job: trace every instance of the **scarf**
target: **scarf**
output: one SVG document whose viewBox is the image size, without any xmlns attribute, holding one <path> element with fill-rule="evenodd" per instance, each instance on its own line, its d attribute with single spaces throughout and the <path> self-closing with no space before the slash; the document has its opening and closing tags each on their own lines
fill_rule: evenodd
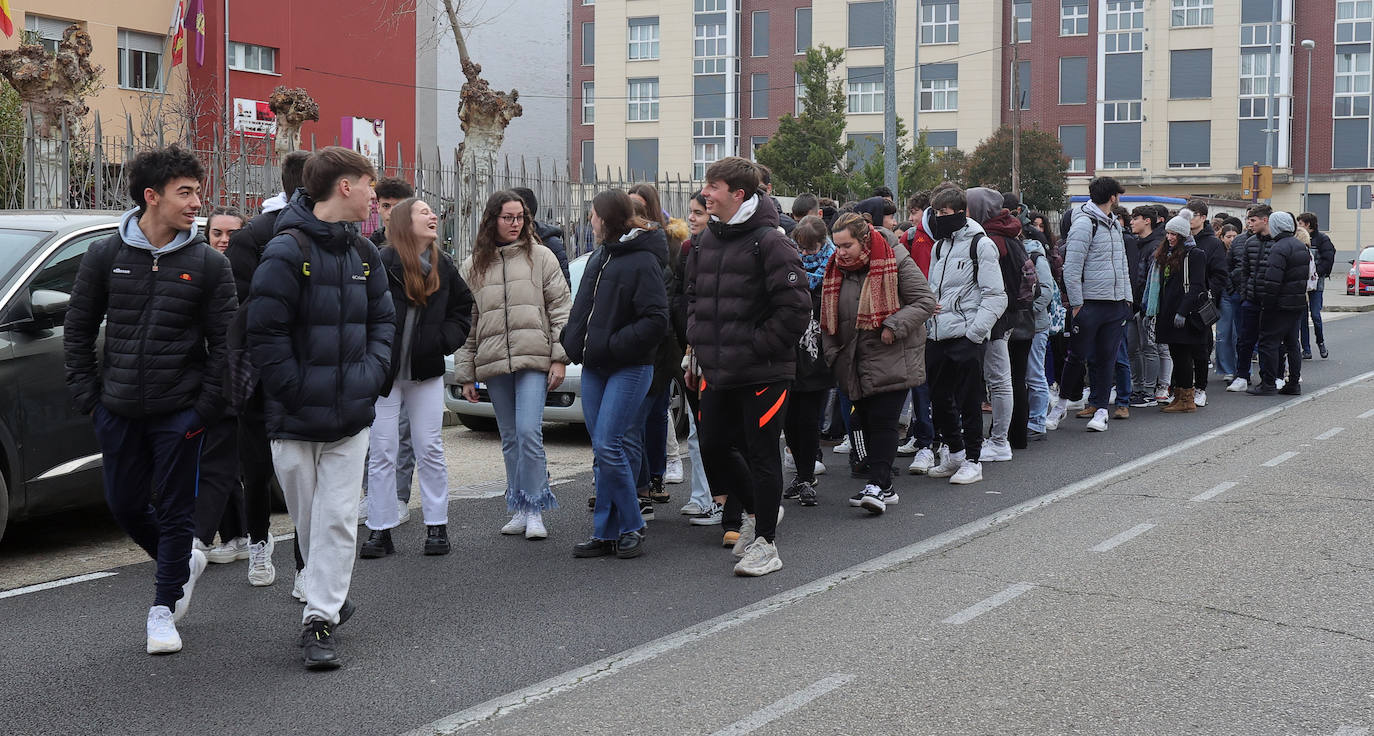
<svg viewBox="0 0 1374 736">
<path fill-rule="evenodd" d="M 898 291 L 898 279 L 895 253 L 882 234 L 875 228 L 870 228 L 868 268 L 860 293 L 856 329 L 876 330 L 881 328 L 884 319 L 897 311 L 900 306 Z M 838 328 L 838 310 L 840 293 L 844 276 L 836 258 L 832 256 L 827 264 L 823 280 L 822 293 L 821 327 L 827 334 L 836 335 Z"/>
<path fill-rule="evenodd" d="M 813 291 L 821 285 L 826 271 L 826 265 L 835 252 L 835 248 L 832 242 L 827 238 L 823 246 L 814 254 L 801 253 L 802 262 L 808 276 L 809 288 Z"/>
<path fill-rule="evenodd" d="M 1154 317 L 1158 315 L 1162 276 L 1160 266 L 1152 258 L 1149 267 L 1146 291 L 1146 317 Z"/>
</svg>

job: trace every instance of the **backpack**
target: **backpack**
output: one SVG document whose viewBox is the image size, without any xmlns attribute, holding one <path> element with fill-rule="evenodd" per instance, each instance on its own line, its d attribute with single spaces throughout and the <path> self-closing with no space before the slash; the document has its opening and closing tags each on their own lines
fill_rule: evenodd
<svg viewBox="0 0 1374 736">
<path fill-rule="evenodd" d="M 1042 289 L 1048 289 L 1050 294 L 1050 301 L 1048 307 L 1050 322 L 1049 334 L 1054 335 L 1062 334 L 1066 324 L 1067 310 L 1063 303 L 1062 294 L 1056 281 L 1051 280 L 1049 284 L 1037 283 L 1037 293 L 1043 293 Z M 1030 256 L 1033 261 L 1038 258 L 1045 257 L 1042 253 L 1031 253 Z M 1051 257 L 1050 262 L 1053 269 L 1053 261 Z"/>
<path fill-rule="evenodd" d="M 1013 340 L 1028 340 L 1034 336 L 1034 322 L 1033 303 L 1037 293 L 1038 280 L 1035 263 L 1027 253 L 1020 238 L 1004 238 L 1007 254 L 998 258 L 1008 302 L 1006 310 L 994 325 L 994 334 L 999 334 L 1011 329 Z M 974 264 L 975 281 L 977 277 L 976 240 L 970 243 L 970 257 Z"/>
</svg>

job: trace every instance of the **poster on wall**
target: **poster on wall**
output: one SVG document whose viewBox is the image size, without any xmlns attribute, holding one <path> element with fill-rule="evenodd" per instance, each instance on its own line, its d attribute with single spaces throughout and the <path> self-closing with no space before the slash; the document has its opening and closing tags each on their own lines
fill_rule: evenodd
<svg viewBox="0 0 1374 736">
<path fill-rule="evenodd" d="M 247 137 L 263 138 L 275 134 L 276 128 L 274 115 L 265 101 L 241 98 L 234 98 L 233 130 L 243 133 Z"/>
<path fill-rule="evenodd" d="M 385 121 L 381 119 L 373 119 L 361 117 L 342 117 L 342 141 L 347 141 L 349 146 L 369 159 L 373 161 L 375 165 L 381 166 L 383 159 L 383 151 L 385 144 Z"/>
</svg>

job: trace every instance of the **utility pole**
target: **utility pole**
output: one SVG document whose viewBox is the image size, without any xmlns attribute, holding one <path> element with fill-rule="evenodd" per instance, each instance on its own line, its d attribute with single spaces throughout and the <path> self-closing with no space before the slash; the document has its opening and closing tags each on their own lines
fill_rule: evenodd
<svg viewBox="0 0 1374 736">
<path fill-rule="evenodd" d="M 1278 121 L 1276 107 L 1278 101 L 1277 88 L 1278 84 L 1279 38 L 1281 32 L 1280 17 L 1280 0 L 1273 0 L 1271 22 L 1269 26 L 1270 48 L 1267 82 L 1268 89 L 1266 129 L 1266 163 L 1272 167 L 1277 168 L 1278 164 L 1276 147 L 1278 142 L 1277 135 Z"/>
<path fill-rule="evenodd" d="M 1021 193 L 1020 180 L 1020 100 L 1019 77 L 1019 43 L 1018 20 L 1015 14 L 1015 0 L 1011 0 L 1011 33 L 1012 47 L 1011 78 L 1012 135 L 1011 190 L 1019 198 Z"/>
<path fill-rule="evenodd" d="M 896 0 L 884 0 L 884 164 L 884 184 L 897 196 L 902 196 L 898 191 L 898 160 L 897 153 L 899 145 L 897 138 L 896 111 L 895 54 Z"/>
</svg>

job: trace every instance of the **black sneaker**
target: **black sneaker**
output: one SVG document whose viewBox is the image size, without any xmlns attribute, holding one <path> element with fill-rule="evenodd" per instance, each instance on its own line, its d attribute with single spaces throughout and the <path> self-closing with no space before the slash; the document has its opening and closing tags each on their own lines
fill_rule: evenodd
<svg viewBox="0 0 1374 736">
<path fill-rule="evenodd" d="M 848 504 L 852 507 L 860 507 L 865 493 L 861 490 L 848 499 Z"/>
<path fill-rule="evenodd" d="M 357 605 L 347 598 L 339 610 L 339 621 L 335 628 L 341 626 L 349 620 L 357 610 Z M 304 648 L 312 637 L 312 630 L 308 625 L 302 632 L 297 646 Z"/>
<path fill-rule="evenodd" d="M 1313 355 L 1310 350 L 1302 351 L 1301 356 L 1303 360 L 1313 360 Z"/>
<path fill-rule="evenodd" d="M 667 503 L 670 499 L 670 494 L 665 490 L 663 476 L 651 476 L 650 483 L 646 496 L 655 503 Z"/>
<path fill-rule="evenodd" d="M 424 546 L 424 555 L 445 555 L 449 553 L 451 548 L 446 532 L 446 525 L 427 525 L 427 536 Z"/>
<path fill-rule="evenodd" d="M 1321 358 L 1326 359 L 1329 357 L 1329 352 L 1326 346 L 1322 343 L 1318 343 L 1318 347 L 1319 353 Z"/>
<path fill-rule="evenodd" d="M 1301 395 L 1300 383 L 1295 381 L 1286 382 L 1283 388 L 1277 389 L 1277 394 L 1296 396 Z"/>
<path fill-rule="evenodd" d="M 360 550 L 360 557 L 367 559 L 380 558 L 395 552 L 390 529 L 387 530 L 372 530 Z"/>
<path fill-rule="evenodd" d="M 654 520 L 654 502 L 648 498 L 644 497 L 639 497 L 640 513 L 645 522 Z"/>
<path fill-rule="evenodd" d="M 817 493 L 813 483 L 802 482 L 798 486 L 798 495 L 799 505 L 806 507 L 813 507 L 818 505 Z"/>
<path fill-rule="evenodd" d="M 588 498 L 588 507 L 589 511 L 594 511 L 596 503 L 596 496 L 594 495 Z"/>
<path fill-rule="evenodd" d="M 338 668 L 342 664 L 337 653 L 332 633 L 332 627 L 326 622 L 318 620 L 311 620 L 306 626 L 302 636 L 305 640 L 303 660 L 307 670 L 325 670 Z"/>
<path fill-rule="evenodd" d="M 782 498 L 786 500 L 799 498 L 800 487 L 805 483 L 795 480 L 783 491 Z"/>
</svg>

